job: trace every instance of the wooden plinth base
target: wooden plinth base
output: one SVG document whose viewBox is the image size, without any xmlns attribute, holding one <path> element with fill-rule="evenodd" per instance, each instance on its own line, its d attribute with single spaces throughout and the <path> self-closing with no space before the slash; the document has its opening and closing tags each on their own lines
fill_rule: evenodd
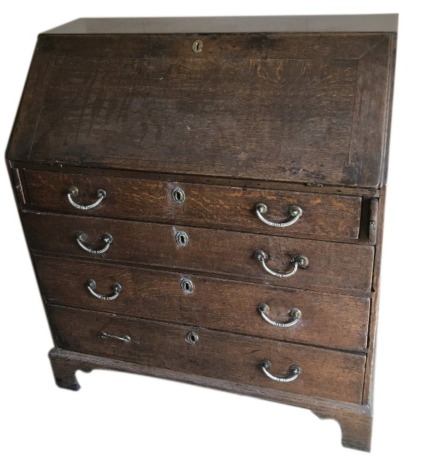
<svg viewBox="0 0 430 470">
<path fill-rule="evenodd" d="M 258 387 L 253 387 L 210 378 L 163 369 L 159 369 L 138 364 L 95 356 L 53 348 L 49 354 L 55 379 L 58 386 L 67 389 L 77 391 L 80 387 L 76 377 L 76 370 L 88 372 L 94 369 L 104 369 L 122 371 L 153 376 L 195 384 L 261 398 L 310 409 L 320 418 L 336 420 L 340 424 L 342 431 L 342 444 L 347 447 L 365 451 L 370 451 L 372 425 L 372 411 L 370 406 L 358 405 L 295 395 Z"/>
</svg>

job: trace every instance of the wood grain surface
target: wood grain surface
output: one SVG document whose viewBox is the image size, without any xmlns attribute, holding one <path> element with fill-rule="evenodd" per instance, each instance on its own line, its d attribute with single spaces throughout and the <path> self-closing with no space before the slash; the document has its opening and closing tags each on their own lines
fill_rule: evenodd
<svg viewBox="0 0 430 470">
<path fill-rule="evenodd" d="M 21 218 L 56 346 L 50 356 L 57 385 L 77 391 L 76 369 L 105 368 L 146 374 L 209 386 L 309 408 L 322 418 L 334 418 L 342 425 L 343 445 L 369 451 L 372 425 L 372 401 L 383 222 L 397 27 L 397 15 L 327 17 L 179 19 L 80 19 L 39 36 L 6 154 L 7 162 Z M 299 205 L 304 215 L 289 228 L 270 227 L 256 217 L 256 204 L 267 204 L 266 218 L 277 223 L 287 220 L 290 205 Z M 95 201 L 98 188 L 108 194 L 98 207 L 85 212 L 74 209 L 66 199 L 70 186 L 77 186 L 76 202 L 85 205 Z M 270 372 L 284 378 L 294 364 L 303 371 L 295 381 L 284 383 L 268 378 L 261 369 L 262 360 L 271 360 Z M 266 314 L 277 323 L 290 320 L 293 307 L 301 311 L 300 321 L 289 329 L 265 322 L 257 306 L 263 303 L 270 307 Z M 285 279 L 267 271 L 287 272 L 298 255 L 307 256 L 310 265 Z M 86 286 L 91 278 L 96 292 L 109 296 L 116 281 L 123 288 L 112 302 L 95 297 Z M 101 250 L 106 233 L 114 240 L 102 253 L 88 253 L 77 242 L 78 235 L 89 250 Z M 186 198 L 180 205 L 171 198 L 173 189 L 180 188 Z M 267 270 L 255 256 L 258 249 L 267 253 Z M 192 332 L 194 345 L 185 339 Z M 197 39 L 201 50 L 192 48 Z"/>
<path fill-rule="evenodd" d="M 355 403 L 361 402 L 365 356 L 342 352 L 332 351 L 268 340 L 212 331 L 202 328 L 174 325 L 138 319 L 126 319 L 109 314 L 57 307 L 48 307 L 48 313 L 57 347 L 79 352 L 126 360 L 151 366 L 196 374 L 256 386 Z M 261 362 L 266 359 L 272 363 L 271 373 L 281 376 L 287 375 L 291 365 L 299 365 L 303 371 L 295 381 L 288 383 L 280 383 L 267 378 L 261 370 Z M 128 343 L 112 338 L 103 339 L 99 337 L 100 332 L 118 336 L 128 335 L 132 339 Z M 185 337 L 191 331 L 197 334 L 199 339 L 195 344 L 188 344 Z"/>
<path fill-rule="evenodd" d="M 116 220 L 91 217 L 57 215 L 43 213 L 23 212 L 22 217 L 30 248 L 37 251 L 102 260 L 111 260 L 202 273 L 231 276 L 260 282 L 264 284 L 366 296 L 370 293 L 372 275 L 374 248 L 370 246 L 318 241 L 181 226 Z M 256 250 L 264 250 L 269 257 L 267 264 L 270 268 L 284 272 L 292 270 L 291 255 L 303 255 L 309 258 L 309 268 L 297 270 L 296 274 L 287 278 L 279 278 L 267 273 L 255 256 Z M 87 244 L 97 249 L 104 245 L 99 239 L 106 233 L 111 234 L 114 240 L 107 252 L 101 255 L 92 255 L 83 250 L 76 242 L 76 235 L 82 232 L 87 236 Z M 185 232 L 190 240 L 187 246 L 177 246 L 176 235 L 180 232 Z"/>
<path fill-rule="evenodd" d="M 35 256 L 35 266 L 43 297 L 47 302 L 56 304 L 182 324 L 198 325 L 206 328 L 286 341 L 320 345 L 331 348 L 365 351 L 367 346 L 369 306 L 369 299 L 355 297 L 324 294 L 292 289 L 282 289 L 247 283 L 194 275 L 187 275 L 194 285 L 194 293 L 185 296 L 180 284 L 184 274 L 98 263 L 93 261 L 83 261 Z M 284 328 L 273 326 L 266 322 L 257 310 L 260 303 L 266 303 L 270 309 L 269 318 L 278 322 L 292 321 L 290 312 L 291 308 L 299 308 L 302 313 L 300 321 L 292 327 Z M 87 290 L 86 281 L 94 278 L 99 292 L 110 293 L 113 283 L 118 282 L 124 287 L 119 297 L 111 302 L 96 299 Z"/>
<path fill-rule="evenodd" d="M 70 351 L 54 347 L 49 354 L 55 379 L 58 386 L 70 390 L 79 390 L 80 386 L 76 378 L 76 371 L 80 370 L 87 372 L 96 369 L 106 369 L 131 373 L 142 374 L 174 380 L 178 380 L 189 383 L 241 394 L 245 394 L 290 405 L 308 408 L 321 418 L 336 419 L 342 427 L 342 445 L 361 450 L 370 451 L 372 428 L 373 411 L 371 405 L 360 405 L 297 394 L 244 384 L 171 370 L 157 368 L 140 364 Z"/>
<path fill-rule="evenodd" d="M 18 122 L 25 115 L 22 128 L 13 133 L 8 152 L 9 159 L 105 166 L 115 168 L 299 182 L 375 187 L 381 185 L 383 163 L 386 152 L 387 124 L 392 76 L 390 34 L 327 34 L 313 35 L 256 34 L 252 35 L 206 35 L 202 54 L 193 53 L 192 47 L 195 37 L 183 35 L 58 35 L 43 35 L 39 40 L 34 61 L 34 73 L 46 73 L 37 79 L 44 84 L 36 96 L 32 76 L 26 89 Z M 30 116 L 39 116 L 35 123 Z"/>
<path fill-rule="evenodd" d="M 361 198 L 357 197 L 288 191 L 277 191 L 205 184 L 194 184 L 168 180 L 167 181 L 136 178 L 109 177 L 51 172 L 28 171 L 23 172 L 28 193 L 28 207 L 40 210 L 104 217 L 184 224 L 279 235 L 340 240 L 353 240 L 358 238 L 360 225 L 361 205 Z M 287 209 L 292 205 L 298 205 L 303 211 L 303 215 L 295 224 L 285 228 L 273 228 L 260 221 L 256 215 L 255 208 L 258 203 L 267 204 L 268 212 L 264 215 L 269 221 L 282 222 L 292 219 Z M 106 191 L 107 197 L 98 207 L 90 211 L 84 212 L 74 208 L 67 199 L 67 194 L 71 186 L 79 188 L 79 196 L 74 198 L 77 203 L 88 204 L 97 199 L 97 191 L 100 187 Z M 178 187 L 185 192 L 185 200 L 183 204 L 175 203 L 171 192 Z"/>
</svg>

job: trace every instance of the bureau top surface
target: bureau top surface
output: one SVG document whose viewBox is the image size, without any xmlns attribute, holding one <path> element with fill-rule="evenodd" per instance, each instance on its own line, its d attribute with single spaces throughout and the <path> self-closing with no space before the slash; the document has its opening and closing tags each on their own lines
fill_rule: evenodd
<svg viewBox="0 0 430 470">
<path fill-rule="evenodd" d="M 44 34 L 147 34 L 204 33 L 244 33 L 301 32 L 305 33 L 320 32 L 397 32 L 398 14 L 379 14 L 377 15 L 288 16 L 264 16 L 234 17 L 150 18 L 84 18 L 78 19 L 48 31 Z"/>
</svg>

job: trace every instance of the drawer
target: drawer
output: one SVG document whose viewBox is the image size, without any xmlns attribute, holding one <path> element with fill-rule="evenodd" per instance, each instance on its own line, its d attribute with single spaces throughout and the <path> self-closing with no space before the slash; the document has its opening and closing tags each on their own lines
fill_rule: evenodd
<svg viewBox="0 0 430 470">
<path fill-rule="evenodd" d="M 113 315 L 90 311 L 56 307 L 48 307 L 48 313 L 55 340 L 57 346 L 65 349 L 138 363 L 153 367 L 173 370 L 245 384 L 262 390 L 271 389 L 356 403 L 361 403 L 365 359 L 365 355 L 334 351 L 270 340 L 212 331 L 196 327 L 173 325 L 146 320 L 121 318 Z M 294 365 L 300 367 L 301 372 L 294 381 L 288 383 L 278 382 L 266 377 L 260 366 L 265 359 L 271 362 L 269 372 L 276 376 L 287 377 L 295 376 L 289 368 Z"/>
<path fill-rule="evenodd" d="M 25 170 L 25 179 L 29 197 L 29 205 L 37 209 L 60 212 L 118 218 L 214 227 L 279 235 L 291 235 L 309 238 L 322 238 L 338 240 L 357 239 L 359 234 L 361 207 L 361 197 L 257 189 L 253 189 L 215 185 L 182 183 L 145 179 L 78 175 L 74 174 Z M 102 188 L 106 193 L 106 198 L 97 206 L 90 210 L 81 210 L 74 207 L 68 199 L 68 194 L 71 187 L 77 187 L 80 193 L 72 199 L 81 206 L 98 200 L 97 191 Z M 268 211 L 259 215 L 268 222 L 260 220 L 256 214 L 258 204 L 264 204 Z M 300 217 L 294 216 L 294 207 L 299 207 L 303 213 Z M 280 227 L 269 226 L 273 223 L 292 223 L 292 225 Z"/>
<path fill-rule="evenodd" d="M 311 344 L 341 349 L 362 351 L 366 348 L 370 299 L 326 294 L 289 289 L 273 288 L 254 284 L 193 275 L 82 261 L 35 256 L 35 265 L 43 297 L 47 302 L 57 304 L 182 324 L 198 325 L 207 328 L 287 341 Z M 118 283 L 123 287 L 120 294 L 113 302 L 97 298 L 88 291 L 86 282 L 91 279 L 96 280 L 96 292 L 107 294 L 112 291 L 112 285 Z M 192 283 L 192 293 L 188 294 L 181 286 L 185 279 Z M 297 310 L 301 311 L 295 316 Z"/>
<path fill-rule="evenodd" d="M 374 249 L 370 246 L 308 240 L 196 228 L 98 218 L 23 212 L 22 217 L 29 244 L 33 250 L 72 256 L 78 256 L 143 264 L 162 267 L 235 276 L 274 285 L 344 293 L 352 292 L 363 295 L 370 293 Z M 267 269 L 289 272 L 295 267 L 290 258 L 299 259 L 298 255 L 307 257 L 309 264 L 306 269 L 299 268 L 293 276 L 282 278 L 268 273 Z M 97 255 L 89 253 L 78 244 L 78 235 L 86 240 L 80 244 L 105 252 Z M 257 250 L 263 250 L 267 254 L 266 269 L 256 257 Z M 110 245 L 103 240 L 108 233 L 113 241 Z M 188 243 L 181 247 L 179 243 Z"/>
</svg>

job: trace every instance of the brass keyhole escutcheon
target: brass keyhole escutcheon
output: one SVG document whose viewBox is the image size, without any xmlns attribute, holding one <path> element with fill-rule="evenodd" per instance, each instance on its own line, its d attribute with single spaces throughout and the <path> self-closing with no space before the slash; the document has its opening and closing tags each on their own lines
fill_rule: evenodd
<svg viewBox="0 0 430 470">
<path fill-rule="evenodd" d="M 194 291 L 194 285 L 192 281 L 188 278 L 182 278 L 180 282 L 180 285 L 183 292 L 186 295 L 192 294 Z"/>
<path fill-rule="evenodd" d="M 199 341 L 199 337 L 197 333 L 193 331 L 190 331 L 186 336 L 186 337 L 185 341 L 189 344 L 195 344 Z"/>
<path fill-rule="evenodd" d="M 179 187 L 175 187 L 172 191 L 171 195 L 173 202 L 177 203 L 178 204 L 183 204 L 185 201 L 185 192 Z"/>
<path fill-rule="evenodd" d="M 192 47 L 193 52 L 197 53 L 202 52 L 203 48 L 203 41 L 199 39 L 198 39 L 193 42 Z"/>
<path fill-rule="evenodd" d="M 188 245 L 189 239 L 189 238 L 186 232 L 180 231 L 181 232 L 177 232 L 175 238 L 177 245 L 183 247 Z"/>
</svg>

